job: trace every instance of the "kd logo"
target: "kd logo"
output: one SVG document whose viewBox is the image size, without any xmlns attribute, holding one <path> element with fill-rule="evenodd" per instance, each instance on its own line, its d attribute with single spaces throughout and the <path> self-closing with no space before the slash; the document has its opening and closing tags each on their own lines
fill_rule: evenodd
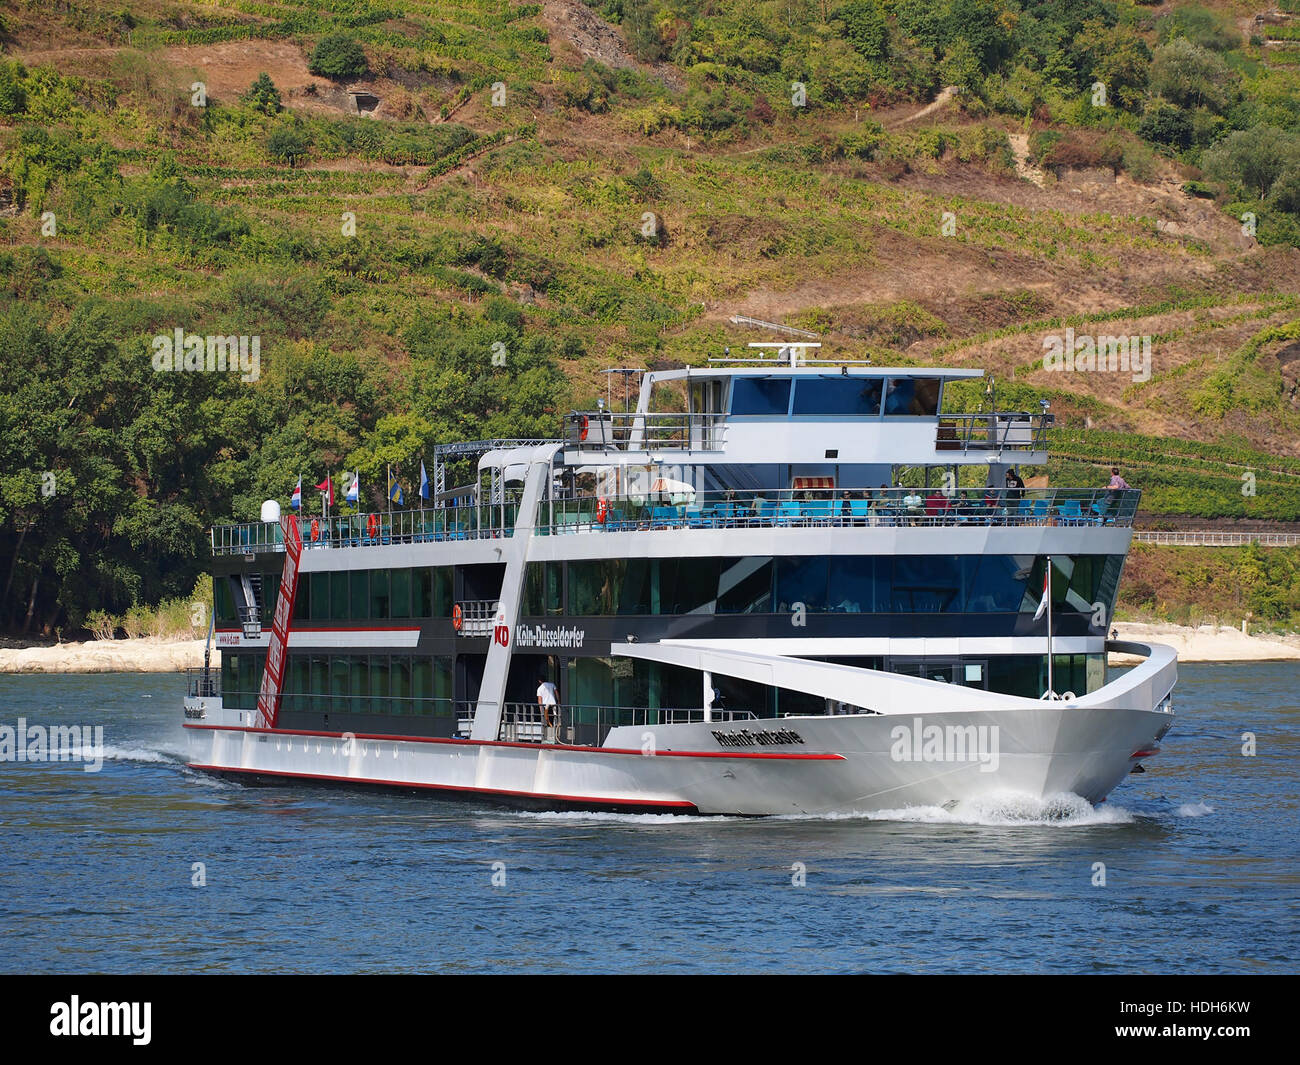
<svg viewBox="0 0 1300 1065">
<path fill-rule="evenodd" d="M 508 646 L 509 640 L 509 627 L 506 625 L 498 625 L 494 627 L 494 641 L 504 646 Z"/>
</svg>

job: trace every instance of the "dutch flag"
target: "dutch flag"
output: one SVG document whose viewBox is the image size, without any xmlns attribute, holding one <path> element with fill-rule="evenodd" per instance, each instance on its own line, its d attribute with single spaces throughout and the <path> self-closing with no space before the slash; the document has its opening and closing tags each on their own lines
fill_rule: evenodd
<svg viewBox="0 0 1300 1065">
<path fill-rule="evenodd" d="M 345 498 L 347 502 L 356 503 L 359 501 L 359 470 L 355 475 L 347 491 Z"/>
<path fill-rule="evenodd" d="M 301 508 L 302 498 L 302 482 L 301 475 L 298 480 L 297 485 L 292 495 L 290 504 L 293 509 L 297 510 Z"/>
</svg>

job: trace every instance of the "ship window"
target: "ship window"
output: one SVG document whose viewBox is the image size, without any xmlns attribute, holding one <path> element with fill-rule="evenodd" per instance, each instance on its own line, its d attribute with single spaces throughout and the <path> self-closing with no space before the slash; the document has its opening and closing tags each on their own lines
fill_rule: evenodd
<svg viewBox="0 0 1300 1065">
<path fill-rule="evenodd" d="M 658 567 L 658 561 L 642 558 L 631 558 L 627 562 L 618 605 L 618 614 L 623 615 L 646 615 L 651 613 L 652 567 Z"/>
<path fill-rule="evenodd" d="M 1013 612 L 1019 609 L 1023 598 L 1032 560 L 1031 556 L 988 555 L 980 558 L 968 587 L 966 609 L 969 613 Z"/>
<path fill-rule="evenodd" d="M 326 572 L 314 572 L 308 574 L 310 586 L 310 620 L 315 621 L 328 620 L 330 616 L 329 609 L 330 598 L 329 593 L 330 574 Z"/>
<path fill-rule="evenodd" d="M 362 620 L 369 618 L 369 602 L 368 571 L 362 570 L 358 570 L 350 572 L 350 598 L 349 602 L 350 618 Z"/>
<path fill-rule="evenodd" d="M 448 716 L 452 713 L 451 701 L 453 692 L 452 681 L 452 658 L 448 656 L 439 656 L 434 658 L 433 692 L 439 703 L 436 713 L 440 716 Z"/>
<path fill-rule="evenodd" d="M 523 598 L 522 612 L 524 616 L 539 617 L 545 615 L 544 592 L 545 574 L 546 564 L 541 562 L 528 563 L 525 573 L 525 584 Z"/>
<path fill-rule="evenodd" d="M 350 656 L 350 675 L 351 711 L 355 713 L 364 713 L 380 707 L 372 707 L 368 694 L 368 657 L 364 655 Z"/>
<path fill-rule="evenodd" d="M 453 570 L 448 567 L 442 567 L 435 570 L 434 575 L 434 617 L 449 618 L 452 610 L 452 588 Z"/>
<path fill-rule="evenodd" d="M 348 571 L 340 570 L 330 573 L 330 593 L 329 597 L 330 609 L 330 618 L 336 620 L 347 620 L 349 616 L 349 587 L 350 575 Z"/>
<path fill-rule="evenodd" d="M 426 657 L 418 657 L 413 660 L 411 677 L 412 689 L 412 695 L 415 701 L 413 706 L 414 712 L 420 715 L 429 716 L 433 714 L 433 703 L 432 660 Z"/>
<path fill-rule="evenodd" d="M 350 694 L 349 662 L 347 656 L 331 656 L 329 660 L 330 666 L 330 680 L 329 693 L 331 697 L 329 704 L 331 710 L 335 712 L 345 712 L 350 708 L 346 697 Z"/>
<path fill-rule="evenodd" d="M 875 416 L 880 414 L 883 382 L 880 378 L 857 378 L 842 376 L 819 376 L 799 379 L 795 384 L 793 414 L 797 416 L 829 415 L 842 416 Z"/>
<path fill-rule="evenodd" d="M 890 416 L 934 416 L 938 410 L 940 383 L 940 378 L 906 378 L 889 378 L 889 387 L 885 404 L 885 415 Z"/>
<path fill-rule="evenodd" d="M 890 604 L 889 561 L 868 557 L 853 557 L 837 556 L 830 559 L 830 599 L 829 608 L 830 612 L 861 613 L 888 612 Z"/>
<path fill-rule="evenodd" d="M 281 580 L 281 573 L 264 573 L 262 581 L 262 597 L 261 618 L 264 625 L 270 625 L 274 616 L 275 607 L 278 600 Z"/>
<path fill-rule="evenodd" d="M 894 561 L 894 574 L 892 594 L 893 610 L 900 613 L 926 613 L 959 611 L 962 606 L 962 569 L 959 556 L 933 555 L 929 556 L 895 556 Z"/>
<path fill-rule="evenodd" d="M 225 576 L 214 576 L 213 581 L 214 612 L 217 623 L 232 623 L 237 620 L 237 616 L 229 578 Z"/>
<path fill-rule="evenodd" d="M 748 613 L 768 613 L 771 609 L 772 560 L 757 558 L 723 559 L 719 581 L 719 592 L 717 602 L 717 612 L 721 614 Z"/>
<path fill-rule="evenodd" d="M 559 616 L 563 614 L 563 605 L 564 601 L 563 590 L 564 570 L 562 565 L 558 563 L 547 565 L 545 576 L 545 599 L 546 613 L 553 616 Z"/>
<path fill-rule="evenodd" d="M 828 559 L 824 556 L 811 557 L 794 557 L 778 559 L 776 573 L 776 611 L 780 613 L 793 612 L 801 603 L 806 613 L 821 612 L 826 609 L 828 568 Z"/>
<path fill-rule="evenodd" d="M 662 612 L 677 614 L 712 613 L 718 581 L 719 560 L 715 558 L 684 558 L 675 560 L 663 560 L 661 571 L 660 608 Z"/>
<path fill-rule="evenodd" d="M 418 568 L 413 571 L 412 608 L 412 616 L 420 618 L 428 618 L 436 616 L 433 612 L 433 599 L 434 571 L 429 568 Z"/>
<path fill-rule="evenodd" d="M 236 697 L 238 690 L 238 675 L 239 655 L 223 651 L 221 655 L 221 688 L 224 705 L 234 708 L 240 705 Z"/>
<path fill-rule="evenodd" d="M 371 609 L 370 616 L 375 619 L 386 619 L 390 617 L 390 590 L 389 571 L 385 569 L 371 571 L 370 584 L 370 599 Z"/>
<path fill-rule="evenodd" d="M 306 621 L 311 619 L 311 584 L 310 575 L 301 575 L 296 589 L 293 617 L 294 621 Z"/>
<path fill-rule="evenodd" d="M 791 384 L 790 378 L 766 378 L 738 377 L 733 380 L 732 414 L 743 416 L 785 416 L 788 412 Z"/>
<path fill-rule="evenodd" d="M 411 614 L 411 570 L 407 568 L 393 569 L 391 576 L 391 618 L 409 618 Z"/>
<path fill-rule="evenodd" d="M 389 689 L 389 655 L 370 655 L 369 660 L 369 677 L 371 704 L 374 709 L 379 712 L 384 712 L 388 709 Z"/>
<path fill-rule="evenodd" d="M 409 706 L 407 702 L 411 694 L 410 680 L 411 676 L 411 659 L 406 656 L 392 656 L 390 664 L 390 686 L 392 713 L 409 713 Z"/>
</svg>

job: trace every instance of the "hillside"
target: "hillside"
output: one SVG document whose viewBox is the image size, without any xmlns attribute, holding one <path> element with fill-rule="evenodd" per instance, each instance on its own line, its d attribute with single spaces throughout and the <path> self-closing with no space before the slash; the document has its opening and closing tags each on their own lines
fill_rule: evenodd
<svg viewBox="0 0 1300 1065">
<path fill-rule="evenodd" d="M 981 366 L 995 377 L 999 406 L 1050 402 L 1059 419 L 1053 480 L 1094 485 L 1119 461 L 1152 515 L 1300 521 L 1300 22 L 1284 12 L 1257 23 L 1255 5 L 989 0 L 802 2 L 391 0 L 372 3 L 142 2 L 129 7 L 89 1 L 0 7 L 0 581 L 0 628 L 47 631 L 191 593 L 210 521 L 254 515 L 258 500 L 355 468 L 376 505 L 390 464 L 407 483 L 432 444 L 454 437 L 554 434 L 561 413 L 605 393 L 604 367 L 690 364 L 765 335 L 730 324 L 737 313 L 817 331 L 828 353 L 883 363 Z M 184 334 L 259 337 L 256 373 L 155 373 L 155 338 Z M 1047 369 L 1047 341 L 1071 336 L 1150 338 L 1150 373 Z M 974 410 L 985 397 L 975 387 L 955 399 Z"/>
</svg>

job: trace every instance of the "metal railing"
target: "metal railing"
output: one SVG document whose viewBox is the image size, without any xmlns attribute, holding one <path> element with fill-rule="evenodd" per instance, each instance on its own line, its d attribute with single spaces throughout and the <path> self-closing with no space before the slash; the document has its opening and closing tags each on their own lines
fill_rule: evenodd
<svg viewBox="0 0 1300 1065">
<path fill-rule="evenodd" d="M 720 413 L 622 412 L 598 410 L 573 412 L 565 418 L 563 437 L 567 447 L 583 450 L 659 451 L 673 450 L 718 451 L 724 448 L 726 416 Z"/>
<path fill-rule="evenodd" d="M 491 635 L 499 607 L 499 600 L 475 600 L 458 602 L 453 608 L 453 624 L 458 634 L 463 637 Z"/>
<path fill-rule="evenodd" d="M 423 509 L 312 518 L 304 516 L 296 517 L 305 549 L 378 546 L 502 537 L 512 533 L 518 516 L 518 505 L 514 500 L 501 503 L 472 506 L 447 506 Z M 279 523 L 255 523 L 213 526 L 209 537 L 214 555 L 283 551 L 283 533 Z"/>
<path fill-rule="evenodd" d="M 593 496 L 541 503 L 537 533 L 550 535 L 676 529 L 926 526 L 1132 526 L 1141 493 L 1137 490 L 1047 489 L 957 490 L 947 494 L 937 490 L 898 488 L 855 491 L 816 490 L 748 493 L 696 493 L 693 502 L 683 505 L 651 498 L 601 500 Z"/>
<path fill-rule="evenodd" d="M 1135 542 L 1177 546 L 1244 546 L 1256 542 L 1261 546 L 1300 546 L 1300 533 L 1234 531 L 1230 532 L 1203 530 L 1182 530 L 1178 531 L 1136 531 L 1133 538 Z"/>
<path fill-rule="evenodd" d="M 936 436 L 936 451 L 1017 451 L 1030 452 L 1047 450 L 1047 431 L 1054 423 L 1055 415 L 1045 414 L 991 412 L 976 414 L 953 414 L 940 416 Z"/>
<path fill-rule="evenodd" d="M 220 675 L 219 670 L 200 667 L 190 667 L 185 670 L 186 684 L 186 696 L 194 698 L 214 698 L 220 695 Z"/>
<path fill-rule="evenodd" d="M 510 742 L 558 743 L 582 746 L 600 746 L 612 728 L 623 726 L 648 726 L 705 722 L 705 711 L 701 708 L 632 708 L 578 705 L 541 706 L 535 703 L 508 702 L 503 705 L 499 739 Z M 744 710 L 715 709 L 710 712 L 712 722 L 755 720 L 754 712 Z"/>
</svg>

